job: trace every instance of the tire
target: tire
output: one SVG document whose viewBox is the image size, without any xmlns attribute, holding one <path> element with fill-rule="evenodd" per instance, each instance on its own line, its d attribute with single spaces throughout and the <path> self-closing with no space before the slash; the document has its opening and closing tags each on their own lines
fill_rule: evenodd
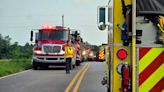
<svg viewBox="0 0 164 92">
<path fill-rule="evenodd" d="M 33 61 L 33 70 L 38 70 L 38 64 L 37 63 Z"/>
<path fill-rule="evenodd" d="M 107 88 L 107 92 L 110 92 L 109 88 Z"/>
<path fill-rule="evenodd" d="M 72 67 L 74 68 L 72 69 L 74 69 L 76 65 L 74 63 Z"/>
<path fill-rule="evenodd" d="M 76 60 L 76 66 L 80 66 L 80 60 Z"/>
</svg>

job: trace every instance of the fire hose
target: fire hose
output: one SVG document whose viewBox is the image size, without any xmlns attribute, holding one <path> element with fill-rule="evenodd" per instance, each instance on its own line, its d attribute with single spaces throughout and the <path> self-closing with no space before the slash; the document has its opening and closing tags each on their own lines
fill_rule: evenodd
<svg viewBox="0 0 164 92">
<path fill-rule="evenodd" d="M 131 79 L 130 70 L 130 66 L 128 64 L 124 64 L 122 67 L 121 71 L 123 72 L 121 73 L 122 79 L 122 85 L 120 89 L 120 92 L 131 92 Z"/>
<path fill-rule="evenodd" d="M 162 32 L 163 44 L 164 46 L 164 16 L 159 16 L 159 20 L 157 21 L 160 22 L 156 25 L 158 26 L 160 31 Z"/>
</svg>

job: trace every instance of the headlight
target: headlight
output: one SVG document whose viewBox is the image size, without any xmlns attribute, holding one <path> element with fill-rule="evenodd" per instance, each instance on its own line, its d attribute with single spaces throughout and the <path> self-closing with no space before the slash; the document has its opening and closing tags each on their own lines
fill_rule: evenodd
<svg viewBox="0 0 164 92">
<path fill-rule="evenodd" d="M 89 56 L 93 56 L 93 53 L 90 53 Z"/>
<path fill-rule="evenodd" d="M 66 52 L 62 51 L 58 54 L 66 54 L 64 53 Z"/>
<path fill-rule="evenodd" d="M 41 48 L 39 47 L 35 47 L 34 50 L 34 54 L 41 54 L 42 52 L 41 53 Z"/>
<path fill-rule="evenodd" d="M 83 56 L 86 55 L 86 51 L 83 51 L 82 54 Z"/>
<path fill-rule="evenodd" d="M 41 54 L 42 53 L 41 50 L 35 50 L 34 53 L 37 54 Z"/>
</svg>

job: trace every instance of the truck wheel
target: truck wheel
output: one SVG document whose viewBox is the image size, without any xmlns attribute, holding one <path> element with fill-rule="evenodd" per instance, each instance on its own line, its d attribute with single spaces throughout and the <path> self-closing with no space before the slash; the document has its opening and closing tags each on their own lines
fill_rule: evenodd
<svg viewBox="0 0 164 92">
<path fill-rule="evenodd" d="M 74 68 L 72 69 L 74 69 L 76 65 L 74 63 L 72 67 Z"/>
<path fill-rule="evenodd" d="M 38 70 L 38 64 L 35 62 L 33 62 L 33 70 Z"/>
<path fill-rule="evenodd" d="M 109 89 L 110 88 L 107 88 L 107 92 L 110 92 Z"/>
<path fill-rule="evenodd" d="M 80 66 L 80 60 L 76 60 L 76 66 Z"/>
</svg>

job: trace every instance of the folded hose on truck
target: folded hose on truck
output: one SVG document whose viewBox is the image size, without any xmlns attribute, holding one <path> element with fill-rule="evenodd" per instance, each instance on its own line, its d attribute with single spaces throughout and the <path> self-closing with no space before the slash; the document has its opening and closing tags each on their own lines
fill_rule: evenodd
<svg viewBox="0 0 164 92">
<path fill-rule="evenodd" d="M 159 16 L 158 23 L 157 25 L 160 31 L 162 32 L 163 44 L 164 46 L 164 16 Z"/>
</svg>

